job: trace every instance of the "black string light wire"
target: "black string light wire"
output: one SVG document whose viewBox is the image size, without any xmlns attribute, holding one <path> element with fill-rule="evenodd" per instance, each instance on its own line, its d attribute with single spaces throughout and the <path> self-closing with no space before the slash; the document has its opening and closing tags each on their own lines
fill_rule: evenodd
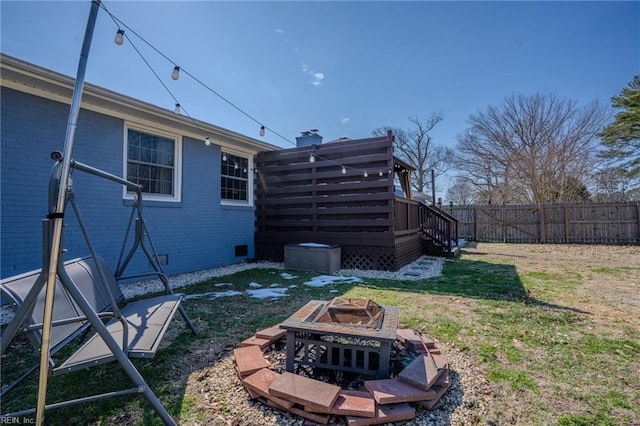
<svg viewBox="0 0 640 426">
<path fill-rule="evenodd" d="M 111 18 L 118 28 L 114 40 L 117 45 L 123 45 L 123 38 L 127 40 L 156 78 L 175 102 L 176 106 L 176 112 L 179 113 L 181 109 L 185 116 L 187 116 L 200 131 L 204 132 L 195 120 L 182 105 L 146 59 L 127 34 L 129 32 L 134 35 L 158 54 L 174 66 L 171 76 L 173 80 L 178 80 L 181 72 L 183 73 L 245 116 L 260 126 L 260 136 L 264 136 L 266 129 L 283 140 L 297 147 L 297 144 L 273 129 L 263 123 L 222 95 L 180 66 L 121 20 L 110 12 L 102 1 L 99 5 Z M 347 174 L 347 169 L 356 170 L 362 173 L 365 178 L 368 177 L 368 171 L 366 170 L 344 165 L 333 160 L 308 151 L 309 155 L 309 160 L 312 164 L 318 159 L 340 166 L 342 174 Z M 207 136 L 204 141 L 208 146 L 211 142 Z M 379 171 L 379 176 L 383 173 Z"/>
</svg>

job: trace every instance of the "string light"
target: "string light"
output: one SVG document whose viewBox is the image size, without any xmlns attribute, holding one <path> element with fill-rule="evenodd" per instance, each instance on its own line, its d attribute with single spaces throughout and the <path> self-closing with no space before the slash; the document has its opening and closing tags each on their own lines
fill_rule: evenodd
<svg viewBox="0 0 640 426">
<path fill-rule="evenodd" d="M 234 166 L 234 168 L 236 171 L 239 167 L 240 166 L 236 163 Z"/>
<path fill-rule="evenodd" d="M 180 105 L 179 103 L 175 103 L 174 113 L 176 114 L 180 114 Z"/>
<path fill-rule="evenodd" d="M 209 146 L 211 143 L 210 139 L 211 138 L 207 137 L 205 139 L 205 145 Z"/>
<path fill-rule="evenodd" d="M 227 160 L 227 158 L 226 153 L 223 153 L 222 158 L 222 159 L 225 163 Z"/>
<path fill-rule="evenodd" d="M 166 60 L 174 65 L 171 77 L 174 81 L 180 79 L 180 71 L 185 73 L 196 82 L 253 121 L 260 125 L 259 135 L 264 137 L 266 127 L 245 111 L 204 83 L 186 70 L 182 70 L 179 66 L 162 52 L 150 43 L 135 31 L 110 12 L 102 2 L 100 6 L 107 13 L 118 27 L 114 42 L 119 45 L 123 44 L 124 40 L 125 29 L 138 38 Z M 127 39 L 147 66 L 176 102 L 176 113 L 180 114 L 180 105 L 175 97 L 159 76 L 140 52 L 131 41 L 128 36 Z M 348 168 L 333 160 L 318 156 L 322 160 L 336 165 L 341 167 L 342 174 L 346 174 Z M 270 132 L 291 144 L 295 146 L 295 143 L 281 134 L 269 128 Z M 314 163 L 317 155 L 310 153 L 309 161 Z M 355 168 L 355 170 L 361 170 L 364 176 L 368 178 L 368 172 L 364 170 Z M 183 110 L 184 115 L 191 118 L 187 111 Z M 223 161 L 227 161 L 227 156 L 223 152 Z M 197 122 L 192 119 L 195 125 L 199 127 Z M 390 177 L 393 170 L 389 170 Z M 383 176 L 381 171 L 378 175 Z"/>
<path fill-rule="evenodd" d="M 118 29 L 114 39 L 115 44 L 120 45 L 122 45 L 124 40 L 124 30 L 120 29 Z"/>
<path fill-rule="evenodd" d="M 383 172 L 381 171 L 379 171 L 379 176 L 382 177 L 383 176 Z"/>
</svg>

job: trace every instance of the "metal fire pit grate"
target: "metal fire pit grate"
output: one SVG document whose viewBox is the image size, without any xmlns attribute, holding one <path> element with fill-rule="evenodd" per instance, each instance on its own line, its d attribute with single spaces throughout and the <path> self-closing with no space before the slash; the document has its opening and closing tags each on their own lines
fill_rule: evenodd
<svg viewBox="0 0 640 426">
<path fill-rule="evenodd" d="M 334 298 L 331 302 L 312 300 L 282 323 L 280 327 L 287 330 L 287 355 L 286 370 L 293 373 L 296 365 L 307 365 L 329 369 L 373 375 L 385 378 L 389 377 L 389 366 L 391 346 L 395 340 L 398 323 L 398 308 L 394 306 L 381 306 L 369 299 Z"/>
</svg>

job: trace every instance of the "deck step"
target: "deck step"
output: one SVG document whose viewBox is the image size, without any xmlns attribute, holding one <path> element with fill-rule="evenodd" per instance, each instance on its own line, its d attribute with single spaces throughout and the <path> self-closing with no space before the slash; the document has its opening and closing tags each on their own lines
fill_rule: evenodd
<svg viewBox="0 0 640 426">
<path fill-rule="evenodd" d="M 128 324 L 128 357 L 149 358 L 153 357 L 163 336 L 178 308 L 181 300 L 181 295 L 165 295 L 129 303 L 121 312 Z M 60 374 L 75 371 L 114 360 L 116 358 L 103 340 L 98 334 L 95 334 L 68 359 L 58 367 L 53 370 L 53 374 Z M 121 322 L 113 320 L 107 326 L 107 330 L 121 346 L 123 338 L 123 327 Z"/>
</svg>

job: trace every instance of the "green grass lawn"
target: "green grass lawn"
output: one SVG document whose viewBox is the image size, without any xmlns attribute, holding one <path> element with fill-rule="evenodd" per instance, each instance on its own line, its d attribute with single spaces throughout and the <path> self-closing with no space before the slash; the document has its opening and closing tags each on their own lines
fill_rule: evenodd
<svg viewBox="0 0 640 426">
<path fill-rule="evenodd" d="M 369 297 L 380 305 L 399 305 L 401 325 L 419 330 L 460 349 L 477 365 L 488 381 L 492 395 L 487 418 L 470 420 L 468 424 L 496 424 L 627 425 L 640 422 L 640 313 L 635 299 L 623 296 L 638 289 L 640 266 L 615 265 L 609 258 L 596 256 L 587 260 L 579 252 L 573 261 L 544 254 L 547 246 L 480 244 L 464 251 L 460 258 L 446 261 L 442 276 L 424 281 L 398 281 L 363 279 L 363 283 L 311 288 L 303 284 L 312 274 L 298 273 L 294 280 L 282 280 L 279 269 L 250 270 L 187 287 L 183 292 L 192 294 L 231 289 L 241 291 L 248 289 L 250 283 L 293 285 L 287 297 L 275 300 L 258 300 L 245 295 L 213 299 L 202 298 L 186 300 L 183 305 L 201 332 L 196 338 L 191 335 L 177 315 L 166 338 L 170 345 L 161 348 L 153 360 L 135 360 L 135 364 L 171 413 L 185 420 L 185 424 L 196 424 L 199 417 L 197 399 L 185 392 L 186 382 L 212 359 L 199 360 L 195 355 L 205 347 L 220 358 L 229 356 L 231 349 L 258 330 L 279 323 L 311 299 L 328 300 L 336 296 Z M 160 422 L 142 398 L 122 397 L 50 412 L 46 424 L 112 424 L 126 422 L 155 425 Z M 52 402 L 66 397 L 87 395 L 97 388 L 106 391 L 129 386 L 128 379 L 115 363 L 81 372 L 51 378 L 48 400 Z M 34 358 L 26 356 L 25 342 L 18 341 L 2 359 L 2 380 L 3 386 Z M 34 377 L 2 400 L 2 412 L 34 405 L 37 382 Z M 215 288 L 214 283 L 231 283 L 229 287 Z M 640 254 L 640 248 L 626 248 L 633 254 Z"/>
</svg>

